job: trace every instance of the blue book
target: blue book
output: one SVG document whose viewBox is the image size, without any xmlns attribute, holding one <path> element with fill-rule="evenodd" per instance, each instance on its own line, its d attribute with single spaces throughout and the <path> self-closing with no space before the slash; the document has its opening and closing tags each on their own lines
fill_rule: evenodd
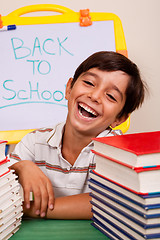
<svg viewBox="0 0 160 240">
<path fill-rule="evenodd" d="M 151 240 L 159 239 L 160 237 L 160 233 L 154 234 L 152 234 L 144 235 L 140 233 L 140 234 L 117 221 L 114 221 L 114 222 L 106 218 L 100 214 L 94 213 L 93 216 L 92 220 L 94 224 L 98 227 L 101 227 L 102 230 L 107 233 L 110 229 L 110 234 L 113 240 L 114 239 L 121 239 L 125 240 L 129 239 L 136 240 L 153 239 Z"/>
<path fill-rule="evenodd" d="M 92 217 L 93 222 L 90 224 L 93 226 L 108 237 L 109 237 L 110 240 L 117 240 L 115 239 L 121 240 L 125 240 L 120 237 L 113 231 L 107 227 L 99 221 L 98 220 L 94 218 L 94 220 Z"/>
<path fill-rule="evenodd" d="M 134 212 L 139 215 L 144 217 L 145 218 L 152 218 L 159 217 L 160 219 L 159 207 L 158 209 L 154 209 L 154 212 L 148 212 L 148 208 L 147 210 L 143 209 L 145 211 L 140 210 L 136 208 L 134 208 L 126 204 L 121 201 L 117 200 L 117 199 L 110 196 L 100 191 L 95 189 L 94 187 L 94 190 L 92 186 L 92 193 L 97 196 L 101 198 L 102 200 L 110 203 L 123 209 L 123 208 L 128 210 L 132 212 Z"/>
<path fill-rule="evenodd" d="M 152 226 L 154 225 L 147 225 L 149 226 L 142 224 L 140 225 L 133 221 L 131 219 L 124 216 L 123 216 L 117 212 L 112 210 L 110 212 L 110 209 L 106 209 L 104 210 L 96 204 L 93 203 L 92 212 L 93 212 L 93 216 L 97 215 L 98 216 L 102 216 L 115 223 L 117 222 L 118 225 L 123 226 L 123 228 L 128 228 L 140 235 L 145 236 L 149 236 L 154 234 L 155 235 L 160 234 L 160 226 L 158 227 L 154 226 L 152 229 Z M 158 226 L 158 224 L 156 225 Z"/>
<path fill-rule="evenodd" d="M 91 220 L 93 221 L 93 224 L 91 225 L 95 226 L 100 229 L 101 228 L 106 234 L 106 236 L 109 231 L 110 233 L 110 238 L 116 240 L 116 239 L 121 240 L 136 240 L 138 239 L 133 236 L 127 233 L 127 232 L 120 228 L 110 221 L 106 219 L 106 222 L 97 217 L 93 217 Z M 140 238 L 137 240 L 144 240 L 144 238 Z"/>
<path fill-rule="evenodd" d="M 93 181 L 95 180 L 90 179 L 89 182 L 89 186 L 92 191 L 93 193 L 93 191 L 100 194 L 103 198 L 105 201 L 105 199 L 107 200 L 109 199 L 133 211 L 142 212 L 140 213 L 148 215 L 160 214 L 160 204 L 148 205 L 140 205 L 135 203 L 133 199 L 130 201 L 126 198 L 128 197 L 123 197 L 120 195 L 114 193 L 114 189 L 113 191 L 110 189 L 104 188 L 100 183 Z"/>
<path fill-rule="evenodd" d="M 109 190 L 125 199 L 138 205 L 147 208 L 147 207 L 151 207 L 151 205 L 155 205 L 159 206 L 160 204 L 160 192 L 154 193 L 143 194 L 138 192 L 136 192 L 123 186 L 118 183 L 114 182 L 93 170 L 94 171 L 90 171 L 90 176 L 91 180 L 93 180 L 98 183 L 101 184 L 101 187 L 106 188 Z"/>
<path fill-rule="evenodd" d="M 107 213 L 109 212 L 113 214 L 114 215 L 118 214 L 120 218 L 125 220 L 127 217 L 128 221 L 134 222 L 131 224 L 139 225 L 140 227 L 147 228 L 155 228 L 160 227 L 160 215 L 157 216 L 156 214 L 148 216 L 149 215 L 142 214 L 136 211 L 126 208 L 123 206 L 113 201 L 107 200 L 109 201 L 104 200 L 100 194 L 96 194 L 93 190 L 90 194 L 92 198 L 91 205 L 92 203 L 92 207 L 94 210 L 94 206 L 98 207 L 101 210 Z"/>
</svg>

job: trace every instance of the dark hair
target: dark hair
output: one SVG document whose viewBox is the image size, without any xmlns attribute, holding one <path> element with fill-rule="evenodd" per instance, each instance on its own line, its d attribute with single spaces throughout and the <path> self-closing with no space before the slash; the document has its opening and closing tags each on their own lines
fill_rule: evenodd
<svg viewBox="0 0 160 240">
<path fill-rule="evenodd" d="M 124 106 L 120 113 L 119 113 L 117 117 L 122 117 L 123 115 L 127 116 L 127 115 L 140 107 L 144 101 L 145 91 L 147 88 L 146 84 L 142 81 L 139 70 L 136 64 L 123 55 L 119 53 L 110 51 L 100 51 L 102 52 L 97 52 L 88 57 L 85 61 L 82 62 L 76 70 L 73 79 L 71 86 L 71 89 L 78 78 L 83 72 L 87 72 L 89 69 L 94 68 L 104 71 L 112 72 L 113 71 L 122 71 L 129 75 L 130 76 L 130 80 L 128 84 L 128 86 L 126 90 L 126 101 Z"/>
</svg>

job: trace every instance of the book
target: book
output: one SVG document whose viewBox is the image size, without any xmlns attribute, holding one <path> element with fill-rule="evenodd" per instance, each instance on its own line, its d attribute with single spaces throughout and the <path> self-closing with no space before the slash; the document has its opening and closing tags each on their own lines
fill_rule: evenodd
<svg viewBox="0 0 160 240">
<path fill-rule="evenodd" d="M 106 188 L 101 187 L 101 186 L 94 182 L 95 181 L 90 180 L 89 186 L 92 191 L 92 192 L 96 192 L 103 196 L 108 200 L 109 199 L 113 200 L 114 202 L 118 202 L 118 204 L 120 204 L 125 207 L 132 210 L 132 211 L 136 211 L 136 210 L 141 212 L 142 213 L 149 215 L 156 214 L 160 214 L 160 202 L 159 204 L 149 205 L 140 205 L 135 202 L 133 198 L 130 202 L 129 197 L 127 200 L 126 198 L 116 194 L 115 193 L 111 191 Z"/>
<path fill-rule="evenodd" d="M 20 219 L 22 216 L 23 215 L 21 211 L 20 213 L 16 214 L 5 222 L 5 224 L 2 224 L 0 227 L 0 232 L 4 231 L 4 230 L 18 219 Z"/>
<path fill-rule="evenodd" d="M 126 164 L 134 168 L 138 167 L 151 166 L 151 167 L 155 166 L 160 165 L 160 131 L 156 131 L 154 132 L 148 132 L 129 134 L 115 136 L 107 137 L 95 138 L 93 139 L 94 145 L 94 151 L 92 152 L 97 152 L 100 154 L 102 154 L 108 158 L 111 158 L 112 160 L 117 162 Z"/>
<path fill-rule="evenodd" d="M 16 219 L 6 228 L 2 231 L 0 231 L 0 239 L 2 240 L 6 240 L 8 239 L 19 230 L 19 226 L 21 225 L 21 218 L 17 218 L 19 219 Z"/>
<path fill-rule="evenodd" d="M 120 184 L 137 192 L 146 193 L 152 193 L 160 191 L 160 165 L 155 167 L 144 167 L 146 168 L 141 167 L 133 168 L 123 163 L 120 163 L 113 161 L 105 156 L 99 155 L 98 152 L 95 156 L 96 166 L 96 172 L 100 173 L 100 174 L 108 177 L 109 179 L 119 183 Z"/>
<path fill-rule="evenodd" d="M 11 170 L 11 171 L 4 174 L 0 179 L 0 204 L 1 206 L 1 201 L 5 199 L 5 198 L 9 198 L 9 194 L 10 196 L 10 197 L 17 193 L 21 196 L 23 202 L 24 200 L 24 194 L 23 189 L 21 185 L 16 178 L 18 177 L 14 174 L 11 173 L 14 173 L 14 170 Z M 33 192 L 30 192 L 30 201 L 33 201 L 34 199 Z"/>
<path fill-rule="evenodd" d="M 90 172 L 89 187 L 91 190 L 90 196 L 92 197 L 91 204 L 92 204 L 93 220 L 92 225 L 110 238 L 113 239 L 160 239 L 160 159 L 160 132 L 154 132 L 150 133 L 130 134 L 122 136 L 106 137 L 93 139 L 94 143 L 94 149 L 92 150 L 95 155 L 96 168 Z"/>
<path fill-rule="evenodd" d="M 122 239 L 123 240 L 122 238 L 121 238 L 111 230 L 102 224 L 96 219 L 94 218 L 90 219 L 94 221 L 90 224 L 93 226 L 108 237 L 110 240 L 118 240 L 116 239 L 120 240 Z M 114 239 L 113 237 L 114 235 Z M 116 237 L 117 235 L 117 239 Z"/>
<path fill-rule="evenodd" d="M 9 206 L 7 207 L 9 208 L 5 208 L 2 212 L 1 210 L 0 216 L 0 220 L 1 219 L 7 216 L 8 214 L 8 216 L 14 211 L 15 211 L 21 207 L 22 207 L 22 203 L 21 205 L 20 201 L 16 201 L 18 202 L 14 202 L 16 203 Z"/>
<path fill-rule="evenodd" d="M 22 216 L 23 212 L 22 210 L 23 210 L 21 205 L 18 205 L 20 206 L 15 209 L 17 210 L 14 209 L 6 214 L 0 217 L 0 227 L 4 225 L 11 219 L 17 218 L 18 216 Z"/>
<path fill-rule="evenodd" d="M 9 161 L 7 157 L 6 158 L 0 161 L 0 177 L 1 177 L 7 173 L 9 173 L 11 171 L 8 167 L 8 161 Z"/>
<path fill-rule="evenodd" d="M 131 240 L 131 239 L 133 240 L 138 240 L 133 236 L 132 236 L 126 232 L 122 229 L 117 227 L 115 224 L 110 221 L 106 221 L 106 223 L 103 219 L 102 221 L 99 217 L 93 217 L 92 219 L 95 227 L 96 224 L 97 228 L 101 229 L 102 232 L 106 233 L 106 234 L 110 239 L 117 240 Z M 109 237 L 108 233 L 112 234 Z M 141 238 L 137 239 L 139 240 L 142 240 L 142 238 L 140 239 Z"/>
<path fill-rule="evenodd" d="M 7 229 L 4 236 L 4 232 L 3 231 L 3 235 L 0 237 L 4 237 L 3 238 L 2 240 L 7 240 L 11 238 L 19 229 L 19 227 L 21 223 L 18 223 L 18 220 L 17 222 L 13 224 L 10 228 L 10 230 Z"/>
<path fill-rule="evenodd" d="M 1 213 L 5 212 L 7 209 L 7 212 L 9 207 L 11 209 L 13 205 L 13 209 L 21 205 L 22 205 L 22 203 L 21 196 L 17 195 L 14 195 L 12 198 L 7 200 L 8 201 L 3 202 L 3 204 L 1 204 L 0 209 L 0 216 L 1 218 Z"/>
<path fill-rule="evenodd" d="M 117 216 L 117 215 L 121 216 L 120 218 L 125 220 L 127 219 L 132 222 L 132 225 L 134 222 L 134 225 L 138 225 L 146 229 L 147 228 L 159 228 L 160 226 L 160 214 L 155 212 L 156 213 L 150 213 L 137 210 L 137 209 L 126 206 L 125 205 L 120 203 L 114 199 L 112 199 L 108 198 L 93 190 L 91 194 L 90 195 L 92 196 L 92 200 L 93 210 L 95 206 L 106 212 L 106 211 L 113 214 Z"/>
<path fill-rule="evenodd" d="M 20 226 L 23 214 L 22 203 L 22 198 L 19 192 L 20 188 L 20 185 L 17 179 L 17 177 L 13 170 L 8 169 L 8 160 L 6 156 L 4 159 L 0 161 L 0 239 L 2 240 L 6 240 L 10 238 L 14 233 L 18 231 Z M 4 151 L 5 150 L 4 145 L 2 149 L 1 146 L 1 142 L 0 145 L 0 150 Z"/>
<path fill-rule="evenodd" d="M 7 142 L 7 141 L 0 140 L 0 164 L 1 166 L 1 161 L 5 159 L 6 158 L 5 154 L 5 150 Z"/>
<path fill-rule="evenodd" d="M 94 210 L 93 209 L 93 214 L 95 218 L 99 218 L 97 219 L 105 225 L 107 221 L 109 221 L 113 223 L 117 226 L 122 229 L 128 233 L 136 239 L 151 239 L 160 237 L 160 233 L 157 229 L 157 233 L 153 233 L 147 234 L 144 232 L 143 234 L 141 229 L 141 231 L 137 231 L 139 230 L 133 228 L 133 227 L 128 225 L 127 223 L 126 225 L 126 222 L 119 221 L 119 219 L 114 218 L 109 215 L 105 214 L 102 215 Z"/>
<path fill-rule="evenodd" d="M 106 188 L 118 195 L 129 200 L 130 201 L 132 201 L 139 205 L 143 206 L 144 205 L 149 205 L 160 204 L 160 192 L 159 192 L 152 194 L 148 194 L 150 193 L 145 194 L 138 192 L 134 191 L 131 189 L 127 188 L 124 186 L 116 182 L 112 181 L 98 173 L 94 170 L 90 171 L 90 180 L 88 181 L 92 181 L 101 185 L 101 187 Z"/>
<path fill-rule="evenodd" d="M 10 170 L 10 171 L 4 174 L 2 174 L 4 175 L 0 177 L 0 188 L 5 184 L 10 182 L 12 180 L 16 179 L 14 174 L 11 173 L 14 173 L 14 170 Z"/>
<path fill-rule="evenodd" d="M 11 192 L 10 193 L 14 192 L 14 194 L 16 190 L 19 190 L 19 184 L 17 180 L 14 179 L 12 180 L 7 183 L 6 183 L 0 187 L 0 196 L 1 198 L 0 201 L 4 199 L 2 197 L 1 196 L 5 194 L 7 194 L 7 192 Z"/>
<path fill-rule="evenodd" d="M 146 195 L 138 195 L 135 193 L 129 191 L 120 187 L 120 189 L 125 190 L 127 194 L 121 194 L 119 189 L 118 188 L 119 192 L 114 190 L 114 186 L 118 186 L 117 185 L 102 177 L 94 171 L 93 171 L 89 174 L 91 174 L 89 181 L 89 186 L 91 190 L 91 194 L 94 194 L 94 196 L 100 205 L 103 203 L 103 208 L 109 208 L 118 212 L 123 215 L 127 215 L 127 217 L 132 219 L 132 221 L 134 221 L 146 226 L 146 225 L 151 224 L 159 224 L 160 227 L 160 201 L 155 204 L 144 205 L 139 199 L 143 199 L 143 198 L 148 196 Z M 154 199 L 154 195 L 147 195 L 153 199 Z M 158 194 L 155 194 L 155 198 L 157 198 Z M 100 182 L 102 178 L 103 182 Z M 108 182 L 110 184 L 107 186 Z M 131 196 L 128 195 L 131 193 Z"/>
<path fill-rule="evenodd" d="M 145 235 L 154 234 L 160 233 L 160 225 L 156 224 L 150 225 L 145 225 L 140 223 L 140 222 L 132 220 L 132 218 L 131 218 L 126 215 L 121 214 L 118 212 L 111 209 L 111 211 L 107 211 L 110 209 L 104 209 L 102 208 L 98 205 L 93 202 L 92 201 L 93 205 L 92 212 L 95 213 L 100 214 L 105 217 L 109 219 L 114 222 L 116 220 L 127 226 L 131 228 L 135 231 L 137 231 Z"/>
<path fill-rule="evenodd" d="M 114 199 L 108 199 L 102 195 L 92 190 L 91 197 L 92 195 L 92 201 L 94 202 L 105 209 L 106 205 L 107 206 L 110 208 L 114 209 L 118 212 L 123 212 L 129 216 L 131 216 L 136 219 L 143 223 L 148 224 L 158 224 L 160 219 L 160 214 L 158 213 L 150 214 L 141 212 L 136 209 L 132 208 L 130 208 L 124 204 L 119 203 L 118 201 L 114 201 Z M 150 219 L 147 221 L 143 220 L 145 219 Z"/>
<path fill-rule="evenodd" d="M 106 211 L 113 213 L 120 214 L 123 220 L 124 216 L 125 217 L 136 223 L 145 228 L 146 227 L 150 228 L 151 227 L 156 228 L 154 227 L 159 227 L 160 219 L 160 218 L 158 215 L 156 218 L 156 215 L 150 218 L 148 216 L 144 215 L 141 214 L 141 215 L 124 208 L 115 204 L 115 207 L 114 205 L 114 201 L 113 204 L 112 204 L 98 197 L 93 193 L 91 193 L 92 199 L 91 204 L 92 202 L 92 207 L 95 206 L 101 209 L 105 212 Z"/>
<path fill-rule="evenodd" d="M 99 214 L 94 212 L 94 214 L 92 220 L 98 225 L 102 227 L 102 229 L 107 230 L 109 230 L 108 229 L 112 231 L 112 235 L 115 237 L 118 237 L 115 239 L 121 239 L 125 240 L 130 239 L 136 240 L 153 239 L 159 239 L 160 237 L 160 233 L 155 234 L 151 234 L 145 235 L 136 231 L 135 231 L 129 227 L 128 227 L 120 222 L 114 219 L 114 221 L 111 220 Z M 111 238 L 114 239 L 116 238 Z"/>
</svg>

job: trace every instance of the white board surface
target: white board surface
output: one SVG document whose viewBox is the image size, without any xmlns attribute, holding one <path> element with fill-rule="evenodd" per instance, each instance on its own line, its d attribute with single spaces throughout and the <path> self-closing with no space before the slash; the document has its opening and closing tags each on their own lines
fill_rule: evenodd
<svg viewBox="0 0 160 240">
<path fill-rule="evenodd" d="M 0 119 L 0 131 L 5 130 L 10 130 L 33 129 L 41 127 L 48 127 L 65 120 L 67 112 L 67 102 L 65 99 L 65 86 L 69 78 L 73 76 L 76 69 L 80 63 L 93 53 L 99 51 L 108 50 L 115 51 L 115 44 L 114 25 L 113 21 L 98 21 L 87 27 L 80 27 L 78 23 L 49 24 L 17 26 L 16 30 L 0 32 Z"/>
</svg>

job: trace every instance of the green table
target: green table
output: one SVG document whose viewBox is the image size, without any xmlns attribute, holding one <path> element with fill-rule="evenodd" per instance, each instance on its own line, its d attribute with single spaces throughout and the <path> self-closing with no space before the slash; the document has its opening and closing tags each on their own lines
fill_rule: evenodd
<svg viewBox="0 0 160 240">
<path fill-rule="evenodd" d="M 90 220 L 57 220 L 35 219 L 24 219 L 23 218 L 22 223 L 20 228 L 17 233 L 10 238 L 13 240 L 105 240 L 109 239 L 103 234 L 92 226 Z"/>
</svg>

